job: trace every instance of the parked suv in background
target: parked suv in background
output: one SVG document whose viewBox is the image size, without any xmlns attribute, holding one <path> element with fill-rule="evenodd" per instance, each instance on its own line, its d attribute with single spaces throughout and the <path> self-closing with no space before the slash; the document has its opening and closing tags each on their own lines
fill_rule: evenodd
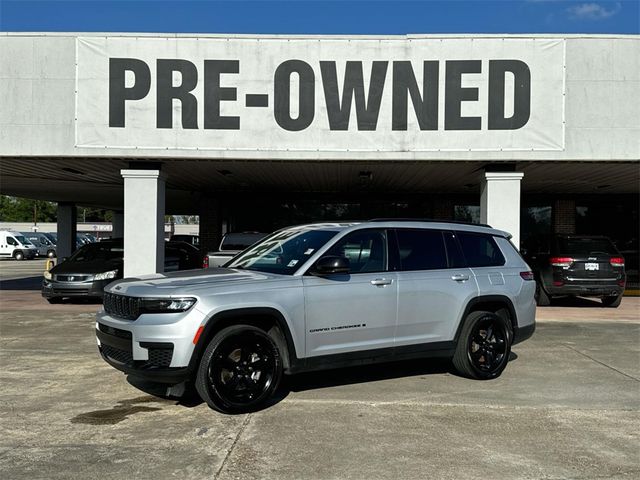
<svg viewBox="0 0 640 480">
<path fill-rule="evenodd" d="M 511 346 L 530 337 L 536 329 L 533 274 L 510 241 L 508 233 L 482 226 L 414 221 L 383 220 L 358 223 L 333 223 L 304 225 L 277 231 L 237 256 L 224 268 L 162 275 L 158 274 L 114 282 L 105 289 L 104 309 L 97 314 L 96 332 L 101 356 L 112 366 L 132 376 L 168 384 L 193 381 L 200 396 L 213 408 L 223 412 L 253 411 L 265 402 L 277 389 L 282 374 L 419 357 L 450 357 L 459 374 L 476 379 L 498 378 L 508 363 Z"/>
<path fill-rule="evenodd" d="M 539 306 L 548 306 L 554 296 L 573 296 L 600 297 L 604 306 L 616 307 L 620 305 L 625 286 L 625 260 L 608 237 L 600 236 L 566 235 L 556 235 L 549 237 L 540 237 L 529 242 L 525 249 L 525 258 L 534 271 L 537 283 L 536 298 Z"/>
</svg>

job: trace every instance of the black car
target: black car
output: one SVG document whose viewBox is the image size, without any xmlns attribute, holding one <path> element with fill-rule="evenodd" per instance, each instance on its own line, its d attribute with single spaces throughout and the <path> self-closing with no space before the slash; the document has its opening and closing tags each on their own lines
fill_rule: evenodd
<svg viewBox="0 0 640 480">
<path fill-rule="evenodd" d="M 600 236 L 565 235 L 557 235 L 550 237 L 534 239 L 525 244 L 522 253 L 534 272 L 537 283 L 536 299 L 539 306 L 549 305 L 553 297 L 568 296 L 600 297 L 604 306 L 619 307 L 624 290 L 626 278 L 624 264 L 624 259 L 608 237 Z"/>
<path fill-rule="evenodd" d="M 42 287 L 42 296 L 52 303 L 59 303 L 66 297 L 102 298 L 104 287 L 111 282 L 122 277 L 124 248 L 122 239 L 114 239 L 86 245 L 80 248 L 70 257 L 46 272 Z M 165 242 L 165 271 L 187 270 L 201 267 L 201 255 L 199 250 L 186 242 Z"/>
</svg>

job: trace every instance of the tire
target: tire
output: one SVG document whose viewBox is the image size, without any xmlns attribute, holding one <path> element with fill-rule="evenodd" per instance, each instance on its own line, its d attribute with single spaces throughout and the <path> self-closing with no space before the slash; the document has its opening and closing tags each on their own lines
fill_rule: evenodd
<svg viewBox="0 0 640 480">
<path fill-rule="evenodd" d="M 47 301 L 51 304 L 58 304 L 62 303 L 62 298 L 60 297 L 50 297 L 52 298 L 47 298 Z"/>
<path fill-rule="evenodd" d="M 56 256 L 55 251 L 53 250 L 49 250 L 47 253 L 47 257 L 50 258 L 55 258 Z"/>
<path fill-rule="evenodd" d="M 20 251 L 16 251 L 15 253 L 14 251 L 13 257 L 14 259 L 19 261 L 24 260 L 24 253 Z"/>
<path fill-rule="evenodd" d="M 551 298 L 544 289 L 540 281 L 536 281 L 536 287 L 535 298 L 537 306 L 549 306 L 551 303 Z"/>
<path fill-rule="evenodd" d="M 211 408 L 224 413 L 246 413 L 260 409 L 276 391 L 282 377 L 282 357 L 274 339 L 265 331 L 250 325 L 233 325 L 218 332 L 209 343 L 202 357 L 196 376 L 195 386 L 199 395 Z"/>
<path fill-rule="evenodd" d="M 458 341 L 453 359 L 453 365 L 462 376 L 480 380 L 487 380 L 499 377 L 506 366 L 509 358 L 512 338 L 511 326 L 507 320 L 491 312 L 483 311 L 477 311 L 469 314 L 466 318 Z"/>
<path fill-rule="evenodd" d="M 622 293 L 621 295 L 615 296 L 607 296 L 602 298 L 602 303 L 604 307 L 606 307 L 617 308 L 621 303 L 622 297 Z"/>
</svg>

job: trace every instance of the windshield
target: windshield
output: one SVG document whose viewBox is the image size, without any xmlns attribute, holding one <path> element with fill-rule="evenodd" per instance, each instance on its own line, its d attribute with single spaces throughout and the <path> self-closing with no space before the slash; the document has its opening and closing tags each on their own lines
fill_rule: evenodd
<svg viewBox="0 0 640 480">
<path fill-rule="evenodd" d="M 69 259 L 70 261 L 79 262 L 85 262 L 99 260 L 105 261 L 122 259 L 123 257 L 124 249 L 122 245 L 118 245 L 99 243 L 93 243 L 85 246 L 76 251 Z"/>
<path fill-rule="evenodd" d="M 227 265 L 228 268 L 237 268 L 272 273 L 291 275 L 312 255 L 339 232 L 332 230 L 315 230 L 295 228 L 277 232 L 247 250 Z"/>
<path fill-rule="evenodd" d="M 21 235 L 15 235 L 15 239 L 19 242 L 24 245 L 32 245 L 32 243 L 25 237 Z"/>
<path fill-rule="evenodd" d="M 58 243 L 57 242 L 57 239 L 55 235 L 51 233 L 44 233 L 45 236 L 54 244 Z"/>
</svg>

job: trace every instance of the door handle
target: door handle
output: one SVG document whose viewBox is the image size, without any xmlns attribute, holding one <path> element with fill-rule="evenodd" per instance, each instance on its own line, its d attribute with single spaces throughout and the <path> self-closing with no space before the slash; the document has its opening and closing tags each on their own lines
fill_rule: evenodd
<svg viewBox="0 0 640 480">
<path fill-rule="evenodd" d="M 371 284 L 377 286 L 383 286 L 392 284 L 393 280 L 392 279 L 378 278 L 380 279 L 375 279 L 370 281 Z"/>
<path fill-rule="evenodd" d="M 457 274 L 451 276 L 451 279 L 458 282 L 463 282 L 469 280 L 469 275 L 463 274 Z"/>
</svg>

